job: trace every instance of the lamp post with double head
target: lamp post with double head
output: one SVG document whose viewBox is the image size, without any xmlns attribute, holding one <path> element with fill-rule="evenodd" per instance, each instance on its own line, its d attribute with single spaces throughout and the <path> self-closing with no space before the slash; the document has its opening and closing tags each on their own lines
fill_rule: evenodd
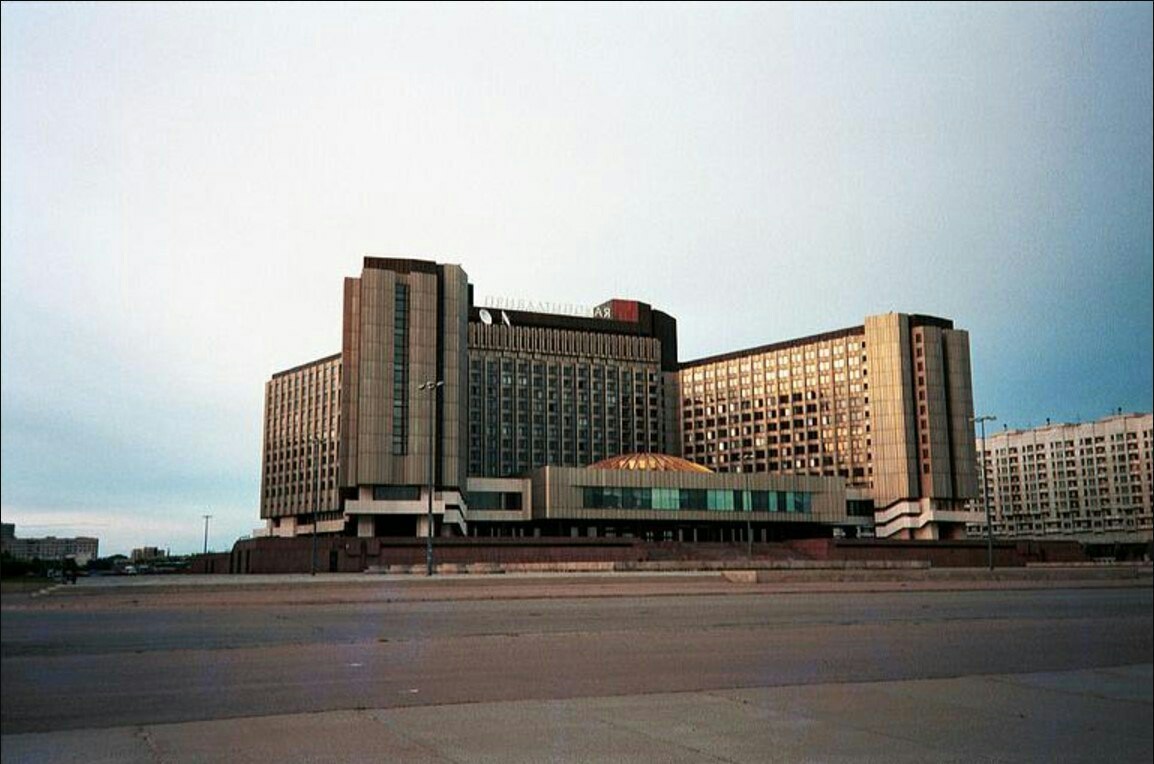
<svg viewBox="0 0 1154 764">
<path fill-rule="evenodd" d="M 318 411 L 318 420 L 323 434 L 313 436 L 312 440 L 314 459 L 314 513 L 313 511 L 310 575 L 316 576 L 317 566 L 317 543 L 319 516 L 319 512 L 321 504 L 321 461 L 324 447 L 327 442 L 329 419 L 326 407 L 326 386 L 323 381 L 320 386 L 320 407 Z"/>
<path fill-rule="evenodd" d="M 433 496 L 435 488 L 435 444 L 436 422 L 436 399 L 438 390 L 444 385 L 443 380 L 429 381 L 419 384 L 418 389 L 429 392 L 430 398 L 428 477 L 427 532 L 426 556 L 427 576 L 433 576 Z"/>
<path fill-rule="evenodd" d="M 981 472 L 983 503 L 986 527 L 988 568 L 992 571 L 994 567 L 992 537 L 992 527 L 988 491 L 988 482 L 985 464 L 988 457 L 986 446 L 985 423 L 989 421 L 996 421 L 997 417 L 989 414 L 977 417 L 972 417 L 971 421 L 979 424 L 981 429 L 982 449 L 982 468 Z"/>
</svg>

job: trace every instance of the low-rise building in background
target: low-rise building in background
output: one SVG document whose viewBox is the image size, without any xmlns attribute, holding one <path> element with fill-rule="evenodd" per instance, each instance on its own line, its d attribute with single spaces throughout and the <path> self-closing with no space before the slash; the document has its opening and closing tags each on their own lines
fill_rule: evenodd
<svg viewBox="0 0 1154 764">
<path fill-rule="evenodd" d="M 90 537 L 60 538 L 52 536 L 40 538 L 18 538 L 15 533 L 15 525 L 5 523 L 0 534 L 0 552 L 9 554 L 13 559 L 22 560 L 62 561 L 69 557 L 73 557 L 78 565 L 83 566 L 99 556 L 99 539 Z"/>
<path fill-rule="evenodd" d="M 140 548 L 134 548 L 131 552 L 130 558 L 132 562 L 140 562 L 164 559 L 168 557 L 168 550 L 153 546 L 147 546 Z"/>
</svg>

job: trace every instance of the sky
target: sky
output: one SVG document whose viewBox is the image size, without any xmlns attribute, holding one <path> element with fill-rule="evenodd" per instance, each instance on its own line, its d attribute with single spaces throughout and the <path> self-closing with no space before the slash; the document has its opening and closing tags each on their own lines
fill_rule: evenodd
<svg viewBox="0 0 1154 764">
<path fill-rule="evenodd" d="M 641 299 L 677 317 L 682 361 L 859 324 L 869 315 L 894 311 L 944 316 L 970 332 L 975 410 L 1014 428 L 1152 409 L 1153 114 L 1152 4 L 542 5 L 3 3 L 2 33 L 2 301 L 2 515 L 23 536 L 97 535 L 104 556 L 149 544 L 180 553 L 201 551 L 207 513 L 210 549 L 223 550 L 258 526 L 263 391 L 270 374 L 340 350 L 342 278 L 358 275 L 365 255 L 410 257 L 463 264 L 477 294 L 594 306 L 612 297 Z"/>
</svg>

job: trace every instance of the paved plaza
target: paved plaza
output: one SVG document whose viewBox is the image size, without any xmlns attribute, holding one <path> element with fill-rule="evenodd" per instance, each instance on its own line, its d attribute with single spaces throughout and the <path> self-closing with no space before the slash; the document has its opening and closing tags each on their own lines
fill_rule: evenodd
<svg viewBox="0 0 1154 764">
<path fill-rule="evenodd" d="M 8 762 L 405 761 L 1149 761 L 1152 755 L 1152 594 L 1149 577 L 1114 581 L 1003 583 L 973 577 L 968 588 L 912 589 L 898 581 L 736 583 L 715 575 L 672 576 L 528 576 L 501 580 L 359 577 L 268 581 L 200 577 L 174 582 L 88 582 L 38 595 L 5 596 L 1 653 L 3 673 L 2 756 Z"/>
</svg>

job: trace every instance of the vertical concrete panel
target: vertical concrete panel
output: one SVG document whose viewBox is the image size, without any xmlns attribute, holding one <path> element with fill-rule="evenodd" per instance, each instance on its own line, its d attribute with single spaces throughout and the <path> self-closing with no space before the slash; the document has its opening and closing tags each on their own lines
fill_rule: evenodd
<svg viewBox="0 0 1154 764">
<path fill-rule="evenodd" d="M 950 430 L 955 483 L 953 496 L 958 500 L 974 499 L 979 495 L 978 473 L 973 420 L 974 415 L 969 337 L 968 332 L 961 330 L 946 330 L 943 335 L 948 369 L 947 389 L 950 400 Z"/>
<path fill-rule="evenodd" d="M 467 403 L 468 387 L 467 335 L 468 329 L 468 287 L 467 274 L 459 265 L 441 266 L 443 287 L 441 320 L 443 329 L 443 378 L 445 382 L 441 425 L 444 431 L 442 439 L 442 475 L 445 486 L 463 488 L 466 483 L 468 462 L 467 445 L 468 409 Z"/>
<path fill-rule="evenodd" d="M 930 473 L 922 473 L 922 495 L 937 498 L 946 498 L 953 495 L 953 486 L 950 447 L 950 420 L 947 396 L 946 362 L 941 329 L 935 326 L 921 326 L 923 354 L 921 358 L 914 356 L 915 374 L 924 378 L 927 429 L 924 433 L 919 429 L 918 441 L 915 447 L 919 449 L 919 465 L 921 461 L 921 450 L 928 450 Z M 923 361 L 924 374 L 919 374 L 915 368 L 918 361 Z M 926 444 L 922 444 L 920 437 L 926 435 Z M 923 402 L 918 400 L 919 407 Z"/>
<path fill-rule="evenodd" d="M 361 357 L 359 366 L 360 384 L 358 427 L 358 483 L 363 484 L 385 484 L 393 482 L 394 472 L 391 461 L 393 359 L 393 336 L 396 275 L 391 272 L 374 268 L 364 268 L 361 280 Z"/>
<path fill-rule="evenodd" d="M 533 472 L 530 489 L 532 496 L 532 519 L 536 521 L 542 520 L 548 517 L 549 497 L 549 487 L 554 479 L 555 468 L 549 467 L 543 467 Z"/>
<path fill-rule="evenodd" d="M 429 438 L 435 401 L 435 391 L 419 389 L 422 384 L 437 381 L 436 309 L 437 295 L 437 279 L 435 274 L 413 271 L 404 277 L 409 286 L 409 324 L 408 347 L 409 358 L 408 397 L 408 435 L 407 454 L 393 458 L 398 467 L 394 477 L 395 482 L 408 485 L 429 485 Z"/>
<path fill-rule="evenodd" d="M 661 372 L 661 383 L 663 388 L 664 406 L 663 440 L 661 446 L 662 452 L 668 454 L 680 457 L 684 456 L 682 425 L 682 400 L 680 375 L 676 372 L 670 371 Z"/>
<path fill-rule="evenodd" d="M 359 379 L 361 322 L 360 299 L 360 278 L 345 278 L 344 283 L 342 342 L 342 372 L 340 406 L 341 418 L 341 430 L 338 483 L 343 487 L 352 487 L 358 485 Z"/>
<path fill-rule="evenodd" d="M 875 502 L 879 508 L 918 494 L 915 453 L 911 447 L 914 441 L 913 415 L 914 403 L 910 384 L 910 343 L 908 317 L 899 313 L 866 317 L 865 332 L 869 364 L 870 402 L 874 459 Z"/>
<path fill-rule="evenodd" d="M 269 496 L 270 428 L 274 426 L 272 421 L 273 381 L 265 383 L 264 423 L 262 434 L 262 448 L 260 496 L 260 518 L 265 519 L 272 517 L 272 497 Z"/>
</svg>

